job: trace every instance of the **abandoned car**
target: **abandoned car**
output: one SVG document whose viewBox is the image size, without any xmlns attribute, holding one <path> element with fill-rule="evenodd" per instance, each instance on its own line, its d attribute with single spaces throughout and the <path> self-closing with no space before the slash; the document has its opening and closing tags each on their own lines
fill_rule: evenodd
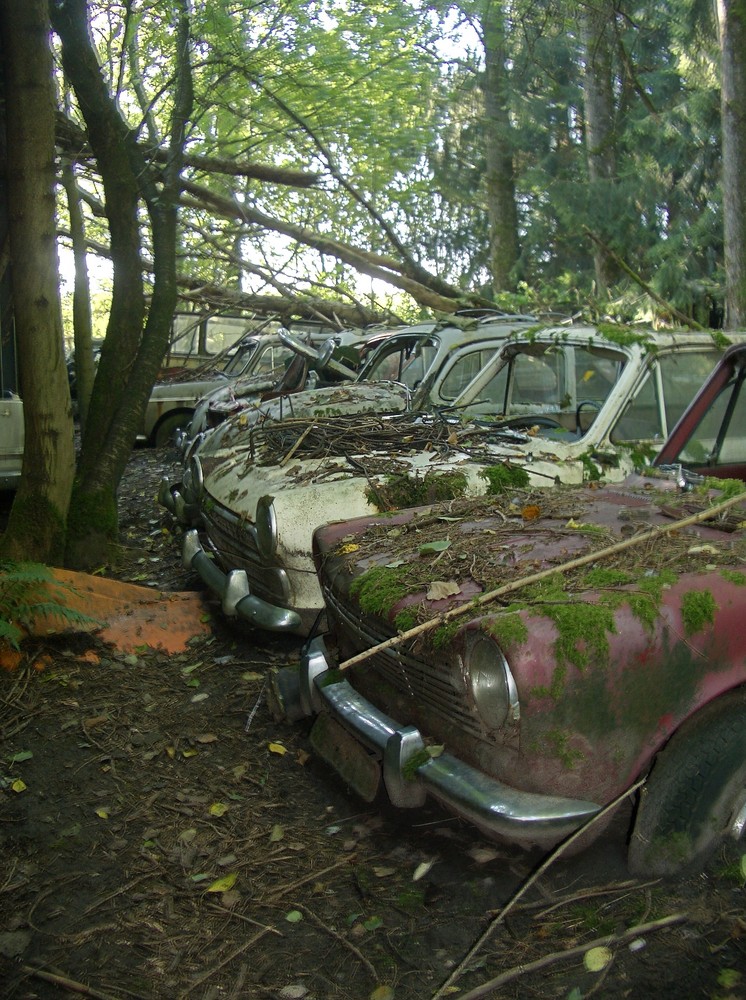
<svg viewBox="0 0 746 1000">
<path fill-rule="evenodd" d="M 268 386 L 274 384 L 280 372 L 293 353 L 280 339 L 278 324 L 268 322 L 266 332 L 252 332 L 230 347 L 213 361 L 198 368 L 180 368 L 154 385 L 146 408 L 141 431 L 137 438 L 138 443 L 161 447 L 171 443 L 175 433 L 189 424 L 199 401 L 210 391 L 232 383 L 240 377 L 253 377 Z M 332 338 L 359 339 L 356 333 L 335 334 L 329 327 L 303 331 L 303 336 L 320 345 Z"/>
<path fill-rule="evenodd" d="M 669 874 L 701 863 L 724 838 L 743 838 L 746 821 L 746 491 L 746 346 L 730 349 L 683 417 L 646 476 L 635 474 L 620 484 L 512 489 L 500 499 L 467 499 L 328 525 L 315 532 L 314 553 L 328 610 L 329 632 L 306 643 L 299 668 L 275 673 L 271 702 L 277 715 L 293 720 L 315 715 L 310 742 L 360 796 L 372 802 L 381 790 L 398 807 L 418 807 L 428 795 L 493 838 L 548 849 L 592 821 L 576 842 L 586 844 L 603 829 L 602 810 L 627 792 L 638 792 L 629 844 L 629 866 L 639 874 Z"/>
<path fill-rule="evenodd" d="M 619 480 L 665 441 L 665 434 L 723 351 L 708 334 L 636 334 L 569 327 L 540 330 L 523 319 L 504 321 L 502 350 L 488 349 L 472 333 L 453 344 L 438 372 L 407 382 L 408 371 L 395 371 L 396 382 L 355 384 L 278 399 L 233 417 L 211 432 L 188 464 L 181 487 L 161 490 L 161 497 L 185 524 L 196 524 L 184 537 L 183 558 L 222 596 L 225 613 L 273 629 L 307 633 L 324 606 L 310 555 L 313 528 L 328 522 L 462 494 L 487 494 L 526 477 L 536 486 L 595 479 Z M 421 373 L 427 370 L 420 348 L 410 357 Z M 397 334 L 376 352 L 394 351 Z M 475 413 L 479 419 L 465 423 L 462 415 Z"/>
</svg>

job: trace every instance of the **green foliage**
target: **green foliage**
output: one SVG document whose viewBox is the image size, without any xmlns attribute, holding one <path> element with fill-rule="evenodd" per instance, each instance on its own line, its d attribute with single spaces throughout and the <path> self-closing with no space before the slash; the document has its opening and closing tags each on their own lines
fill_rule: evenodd
<svg viewBox="0 0 746 1000">
<path fill-rule="evenodd" d="M 40 617 L 57 618 L 70 625 L 84 625 L 97 624 L 95 620 L 67 606 L 64 595 L 70 592 L 68 587 L 55 579 L 46 566 L 37 563 L 0 561 L 0 638 L 17 649 L 27 626 Z"/>
</svg>

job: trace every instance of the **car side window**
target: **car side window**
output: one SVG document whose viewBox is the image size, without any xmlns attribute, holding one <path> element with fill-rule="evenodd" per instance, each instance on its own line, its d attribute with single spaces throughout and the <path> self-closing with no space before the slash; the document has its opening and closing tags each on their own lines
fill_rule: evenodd
<svg viewBox="0 0 746 1000">
<path fill-rule="evenodd" d="M 496 347 L 491 350 L 476 350 L 460 355 L 455 361 L 443 379 L 440 388 L 439 394 L 442 399 L 452 401 L 465 389 L 487 363 L 495 354 L 498 348 Z M 480 395 L 480 398 L 494 402 L 499 401 L 493 396 L 494 387 L 491 383 L 498 383 L 498 379 L 494 378 Z M 502 395 L 498 400 L 502 402 Z"/>
</svg>

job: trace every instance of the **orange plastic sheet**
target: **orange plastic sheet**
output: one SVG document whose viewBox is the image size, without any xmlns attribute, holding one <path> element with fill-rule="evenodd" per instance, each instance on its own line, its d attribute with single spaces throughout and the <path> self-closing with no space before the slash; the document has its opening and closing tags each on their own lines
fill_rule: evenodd
<svg viewBox="0 0 746 1000">
<path fill-rule="evenodd" d="M 51 573 L 65 588 L 54 595 L 57 601 L 90 617 L 100 624 L 80 625 L 68 623 L 59 618 L 40 618 L 28 629 L 31 635 L 40 636 L 81 631 L 95 632 L 105 641 L 125 652 L 131 652 L 145 646 L 173 653 L 184 652 L 190 639 L 210 632 L 210 611 L 205 596 L 196 592 L 166 592 L 97 576 L 54 568 Z"/>
</svg>

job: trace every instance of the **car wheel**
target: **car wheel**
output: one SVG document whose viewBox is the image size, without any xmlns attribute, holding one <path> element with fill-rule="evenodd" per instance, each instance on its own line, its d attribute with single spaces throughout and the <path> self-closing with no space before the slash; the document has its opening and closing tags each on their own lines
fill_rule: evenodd
<svg viewBox="0 0 746 1000">
<path fill-rule="evenodd" d="M 155 429 L 153 436 L 153 443 L 155 448 L 162 448 L 174 443 L 173 440 L 174 433 L 178 428 L 187 427 L 192 419 L 192 412 L 188 411 L 180 411 L 180 412 L 168 415 L 164 417 Z"/>
<path fill-rule="evenodd" d="M 629 866 L 633 873 L 646 876 L 673 875 L 701 865 L 717 846 L 729 837 L 735 840 L 742 838 L 746 827 L 746 690 L 721 697 L 704 708 L 675 734 L 656 759 L 648 779 L 642 790 L 629 846 Z"/>
</svg>

